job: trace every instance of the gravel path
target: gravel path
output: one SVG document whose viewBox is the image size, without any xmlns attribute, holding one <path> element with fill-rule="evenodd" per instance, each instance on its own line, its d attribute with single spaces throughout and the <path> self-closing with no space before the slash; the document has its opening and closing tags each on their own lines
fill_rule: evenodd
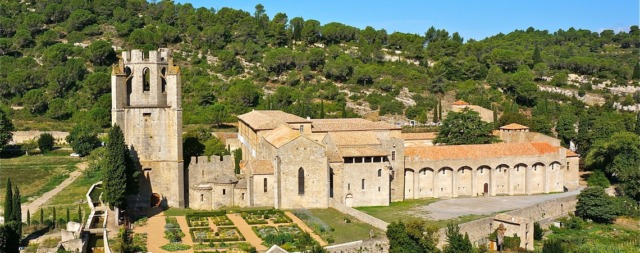
<svg viewBox="0 0 640 253">
<path fill-rule="evenodd" d="M 241 233 L 244 237 L 246 241 L 256 248 L 259 252 L 263 252 L 269 249 L 261 243 L 264 242 L 254 233 L 250 225 L 242 218 L 240 214 L 234 213 L 232 214 L 227 214 L 227 217 L 231 220 Z"/>
<path fill-rule="evenodd" d="M 580 190 L 573 191 L 555 194 L 550 194 L 518 196 L 477 197 L 471 198 L 455 198 L 436 202 L 425 206 L 419 207 L 411 211 L 418 216 L 434 220 L 440 220 L 451 219 L 470 214 L 481 215 L 488 215 L 493 213 L 517 209 L 541 203 L 553 199 L 576 195 L 580 193 Z"/>
<path fill-rule="evenodd" d="M 34 213 L 45 203 L 60 192 L 66 187 L 76 180 L 82 173 L 86 169 L 88 165 L 86 162 L 81 162 L 76 165 L 77 169 L 69 174 L 69 177 L 60 184 L 53 189 L 27 204 L 22 204 L 22 221 L 27 220 L 27 209 Z"/>
</svg>

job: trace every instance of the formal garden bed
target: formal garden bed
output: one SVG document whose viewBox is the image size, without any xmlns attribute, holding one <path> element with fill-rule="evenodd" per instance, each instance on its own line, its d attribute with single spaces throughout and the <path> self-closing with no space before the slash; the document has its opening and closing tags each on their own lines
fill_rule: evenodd
<svg viewBox="0 0 640 253">
<path fill-rule="evenodd" d="M 202 243 L 217 242 L 233 242 L 244 241 L 244 238 L 236 227 L 221 227 L 216 231 L 210 228 L 190 228 L 190 233 L 192 238 L 194 242 Z"/>
<path fill-rule="evenodd" d="M 228 252 L 237 252 L 238 250 L 241 252 L 256 252 L 255 247 L 248 243 L 244 242 L 232 243 L 234 242 L 222 242 L 218 243 L 210 242 L 208 243 L 196 243 L 194 246 L 195 253 L 211 253 L 212 250 L 216 250 L 213 252 L 220 252 L 221 250 L 225 250 Z"/>
<path fill-rule="evenodd" d="M 174 217 L 165 217 L 166 225 L 164 226 L 165 230 L 165 232 L 164 230 L 165 236 L 164 237 L 170 241 L 172 243 L 181 242 L 183 237 L 185 236 L 185 235 L 180 228 L 176 218 Z"/>
<path fill-rule="evenodd" d="M 217 226 L 232 226 L 233 222 L 227 218 L 225 211 L 217 211 L 215 212 L 205 212 L 195 213 L 189 214 L 185 216 L 189 227 L 209 227 L 209 219 Z"/>
<path fill-rule="evenodd" d="M 319 247 L 319 244 L 314 240 L 312 238 L 309 233 L 304 232 L 296 224 L 288 224 L 276 227 L 268 226 L 253 226 L 252 229 L 263 241 L 263 245 L 269 247 L 272 245 L 279 245 L 284 249 L 288 251 L 305 251 L 313 249 L 315 247 Z"/>
<path fill-rule="evenodd" d="M 274 209 L 269 209 L 267 210 L 259 210 L 247 211 L 241 212 L 242 218 L 246 220 L 248 224 L 253 225 L 263 224 L 267 224 L 270 219 L 274 224 L 289 223 L 293 221 L 289 217 L 285 215 L 283 211 Z"/>
</svg>

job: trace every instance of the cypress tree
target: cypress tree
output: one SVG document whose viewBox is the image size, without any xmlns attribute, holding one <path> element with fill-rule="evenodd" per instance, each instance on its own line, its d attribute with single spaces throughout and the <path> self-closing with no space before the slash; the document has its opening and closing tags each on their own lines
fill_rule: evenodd
<svg viewBox="0 0 640 253">
<path fill-rule="evenodd" d="M 636 116 L 636 123 L 634 131 L 636 134 L 640 135 L 640 112 L 638 112 Z"/>
<path fill-rule="evenodd" d="M 438 114 L 437 103 L 435 107 L 434 106 L 433 117 L 433 121 L 434 123 L 439 122 Z"/>
<path fill-rule="evenodd" d="M 11 221 L 13 214 L 13 195 L 10 178 L 7 178 L 4 207 L 4 219 L 5 223 L 7 223 Z"/>
<path fill-rule="evenodd" d="M 115 125 L 110 130 L 108 136 L 108 141 L 106 145 L 107 153 L 105 159 L 110 166 L 105 166 L 103 174 L 104 193 L 103 194 L 104 201 L 108 203 L 109 207 L 113 209 L 115 207 L 121 208 L 124 207 L 127 187 L 126 184 L 127 180 L 126 169 L 126 160 L 125 155 L 126 147 L 123 134 L 119 126 Z"/>
<path fill-rule="evenodd" d="M 66 221 L 69 222 L 70 220 L 70 211 L 68 206 L 66 209 Z"/>
<path fill-rule="evenodd" d="M 325 117 L 324 101 L 325 100 L 321 100 L 320 111 L 320 117 L 318 118 L 324 119 Z"/>
<path fill-rule="evenodd" d="M 443 111 L 442 110 L 442 103 L 441 99 L 439 99 L 438 114 L 439 121 L 440 120 L 442 120 Z"/>
<path fill-rule="evenodd" d="M 52 211 L 53 219 L 54 228 L 58 227 L 57 226 L 56 217 L 56 207 L 54 207 L 56 206 L 52 207 Z"/>
<path fill-rule="evenodd" d="M 80 205 L 78 207 L 78 222 L 82 223 L 83 217 L 82 213 L 82 209 Z"/>
<path fill-rule="evenodd" d="M 16 227 L 16 231 L 18 235 L 22 235 L 22 223 L 21 202 L 21 197 L 18 186 L 14 186 L 13 204 L 12 211 L 12 216 L 13 216 L 11 221 L 13 221 L 17 222 Z"/>
<path fill-rule="evenodd" d="M 29 226 L 31 225 L 30 210 L 27 210 L 27 225 Z"/>
<path fill-rule="evenodd" d="M 40 210 L 40 224 L 43 225 L 44 225 L 44 213 L 42 207 Z"/>
</svg>

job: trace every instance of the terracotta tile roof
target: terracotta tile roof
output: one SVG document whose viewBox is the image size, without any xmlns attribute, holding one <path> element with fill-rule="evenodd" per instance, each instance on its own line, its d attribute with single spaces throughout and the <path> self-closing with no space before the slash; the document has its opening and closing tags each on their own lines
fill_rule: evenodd
<svg viewBox="0 0 640 253">
<path fill-rule="evenodd" d="M 501 130 L 522 130 L 529 129 L 529 127 L 515 123 L 513 123 L 500 127 Z"/>
<path fill-rule="evenodd" d="M 401 135 L 403 140 L 432 140 L 436 138 L 437 134 L 436 132 L 428 132 L 424 133 L 402 133 Z"/>
<path fill-rule="evenodd" d="M 462 100 L 458 100 L 456 101 L 451 105 L 468 105 L 470 104 Z"/>
<path fill-rule="evenodd" d="M 352 146 L 373 145 L 379 145 L 380 143 L 375 133 L 370 131 L 360 131 L 358 132 L 329 132 L 328 134 L 333 142 L 338 146 Z"/>
<path fill-rule="evenodd" d="M 324 132 L 347 131 L 354 131 L 377 130 L 398 130 L 402 128 L 385 122 L 373 122 L 365 119 L 357 118 L 343 118 L 341 119 L 312 119 L 312 132 Z"/>
<path fill-rule="evenodd" d="M 559 147 L 553 146 L 548 143 L 497 143 L 493 144 L 460 145 L 440 146 L 425 146 L 407 147 L 405 150 L 405 157 L 416 157 L 429 160 L 442 160 L 465 159 L 478 159 L 485 158 L 506 157 L 535 156 L 555 153 L 559 151 Z"/>
<path fill-rule="evenodd" d="M 269 160 L 243 160 L 241 163 L 241 169 L 245 170 L 245 172 L 247 172 L 253 175 L 270 175 L 274 173 L 273 163 Z"/>
<path fill-rule="evenodd" d="M 330 163 L 336 163 L 343 162 L 343 160 L 339 153 L 337 151 L 333 150 L 331 151 L 326 151 L 325 153 Z"/>
<path fill-rule="evenodd" d="M 244 122 L 250 127 L 255 130 L 265 130 L 274 129 L 281 125 L 285 123 L 310 123 L 311 121 L 292 114 L 286 113 L 281 111 L 259 110 L 255 110 L 248 113 L 243 114 L 238 116 L 239 120 Z"/>
<path fill-rule="evenodd" d="M 313 133 L 311 134 L 307 134 L 303 135 L 314 141 L 318 143 L 322 143 L 327 134 L 328 133 Z"/>
<path fill-rule="evenodd" d="M 579 157 L 580 155 L 569 149 L 566 149 L 566 157 Z"/>
<path fill-rule="evenodd" d="M 374 156 L 387 156 L 388 154 L 387 152 L 380 150 L 368 147 L 345 147 L 341 148 L 338 148 L 338 153 L 339 153 L 341 157 L 353 157 Z"/>
<path fill-rule="evenodd" d="M 301 133 L 292 129 L 285 125 L 280 125 L 280 126 L 264 135 L 264 139 L 275 147 L 278 148 L 301 136 Z"/>
</svg>

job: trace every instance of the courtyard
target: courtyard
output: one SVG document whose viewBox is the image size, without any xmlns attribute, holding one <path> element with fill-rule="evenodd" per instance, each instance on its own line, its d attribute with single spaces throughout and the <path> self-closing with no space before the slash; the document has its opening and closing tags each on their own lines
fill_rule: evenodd
<svg viewBox="0 0 640 253">
<path fill-rule="evenodd" d="M 158 210 L 152 210 L 146 223 L 135 227 L 133 231 L 137 234 L 147 234 L 147 249 L 152 252 L 164 252 L 168 251 L 183 252 L 226 252 L 238 250 L 247 250 L 253 246 L 259 251 L 266 251 L 272 244 L 277 244 L 286 249 L 294 251 L 299 251 L 315 244 L 326 247 L 327 243 L 308 226 L 291 212 L 271 209 L 258 210 L 195 212 L 174 216 L 169 216 Z"/>
</svg>

